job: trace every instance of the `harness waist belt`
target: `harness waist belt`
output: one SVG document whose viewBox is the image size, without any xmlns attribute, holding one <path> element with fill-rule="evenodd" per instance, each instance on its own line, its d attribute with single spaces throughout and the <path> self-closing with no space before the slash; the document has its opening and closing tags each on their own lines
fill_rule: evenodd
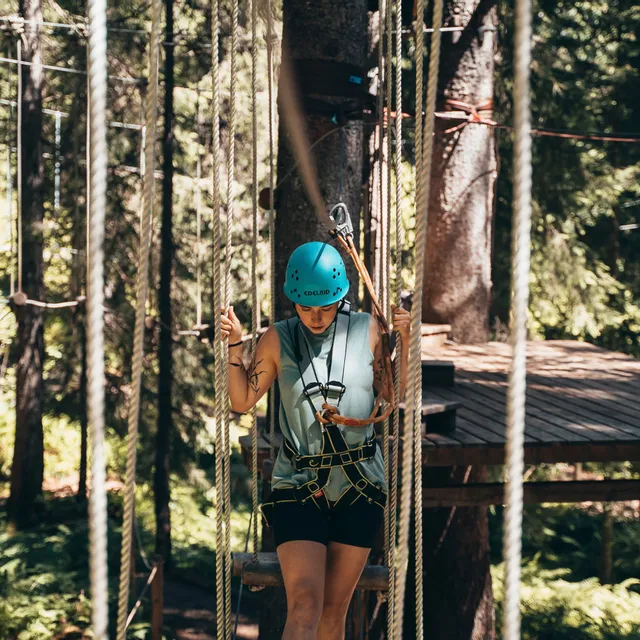
<svg viewBox="0 0 640 640">
<path fill-rule="evenodd" d="M 334 467 L 342 467 L 373 458 L 376 452 L 377 443 L 374 437 L 363 445 L 357 448 L 341 452 L 331 453 L 324 453 L 312 455 L 298 455 L 292 445 L 284 439 L 283 448 L 285 454 L 297 471 L 308 469 L 322 469 Z M 327 447 L 322 447 L 324 451 L 331 450 Z"/>
</svg>

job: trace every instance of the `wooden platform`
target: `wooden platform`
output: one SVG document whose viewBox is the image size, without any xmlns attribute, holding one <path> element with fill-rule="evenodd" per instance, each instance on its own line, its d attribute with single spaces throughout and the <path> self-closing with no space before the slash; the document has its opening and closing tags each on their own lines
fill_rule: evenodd
<svg viewBox="0 0 640 640">
<path fill-rule="evenodd" d="M 640 460 L 640 361 L 619 353 L 611 352 L 586 343 L 574 341 L 547 341 L 528 343 L 525 459 L 526 463 Z M 455 345 L 448 343 L 435 352 L 423 344 L 422 358 L 453 361 L 455 368 L 455 384 L 453 388 L 428 387 L 430 394 L 447 402 L 460 402 L 462 406 L 457 411 L 455 432 L 447 435 L 427 433 L 423 440 L 423 461 L 425 465 L 438 466 L 478 464 L 503 464 L 505 455 L 506 401 L 511 348 L 505 343 L 490 343 L 482 345 Z"/>
</svg>

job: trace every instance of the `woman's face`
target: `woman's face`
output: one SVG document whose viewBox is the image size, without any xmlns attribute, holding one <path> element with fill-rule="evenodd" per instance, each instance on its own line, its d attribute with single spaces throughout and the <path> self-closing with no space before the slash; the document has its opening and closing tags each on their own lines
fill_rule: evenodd
<svg viewBox="0 0 640 640">
<path fill-rule="evenodd" d="M 333 321 L 337 313 L 338 306 L 338 302 L 333 304 L 321 307 L 312 307 L 295 304 L 296 309 L 300 318 L 304 325 L 314 333 L 319 334 L 326 330 Z"/>
</svg>

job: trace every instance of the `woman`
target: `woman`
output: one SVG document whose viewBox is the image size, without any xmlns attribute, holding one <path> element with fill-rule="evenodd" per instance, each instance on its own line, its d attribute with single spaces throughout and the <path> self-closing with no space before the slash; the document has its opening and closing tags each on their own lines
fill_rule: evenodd
<svg viewBox="0 0 640 640">
<path fill-rule="evenodd" d="M 288 261 L 284 289 L 286 296 L 294 303 L 297 317 L 275 323 L 261 338 L 248 371 L 242 366 L 241 351 L 242 327 L 232 308 L 222 312 L 222 335 L 229 340 L 229 392 L 233 411 L 248 412 L 267 391 L 277 377 L 280 390 L 280 425 L 285 439 L 274 466 L 271 497 L 262 510 L 273 532 L 285 584 L 288 611 L 283 640 L 336 640 L 344 638 L 346 613 L 353 593 L 383 519 L 386 490 L 382 455 L 375 442 L 373 426 L 351 427 L 323 424 L 317 418 L 325 402 L 338 408 L 341 415 L 361 419 L 370 417 L 377 391 L 387 400 L 390 394 L 383 380 L 383 357 L 378 323 L 369 313 L 350 313 L 344 299 L 350 287 L 339 251 L 325 243 L 313 242 L 298 246 Z M 393 307 L 393 327 L 402 337 L 401 398 L 405 387 L 410 316 L 406 310 Z"/>
</svg>

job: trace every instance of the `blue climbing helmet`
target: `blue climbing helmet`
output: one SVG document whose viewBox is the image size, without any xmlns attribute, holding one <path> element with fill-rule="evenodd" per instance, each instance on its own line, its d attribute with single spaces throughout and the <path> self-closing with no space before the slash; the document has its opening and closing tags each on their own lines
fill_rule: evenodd
<svg viewBox="0 0 640 640">
<path fill-rule="evenodd" d="M 350 286 L 344 263 L 338 251 L 330 245 L 320 242 L 310 242 L 299 246 L 293 252 L 287 264 L 284 287 L 284 292 L 288 299 L 295 303 L 307 306 L 326 306 L 339 301 L 346 296 Z"/>
</svg>

